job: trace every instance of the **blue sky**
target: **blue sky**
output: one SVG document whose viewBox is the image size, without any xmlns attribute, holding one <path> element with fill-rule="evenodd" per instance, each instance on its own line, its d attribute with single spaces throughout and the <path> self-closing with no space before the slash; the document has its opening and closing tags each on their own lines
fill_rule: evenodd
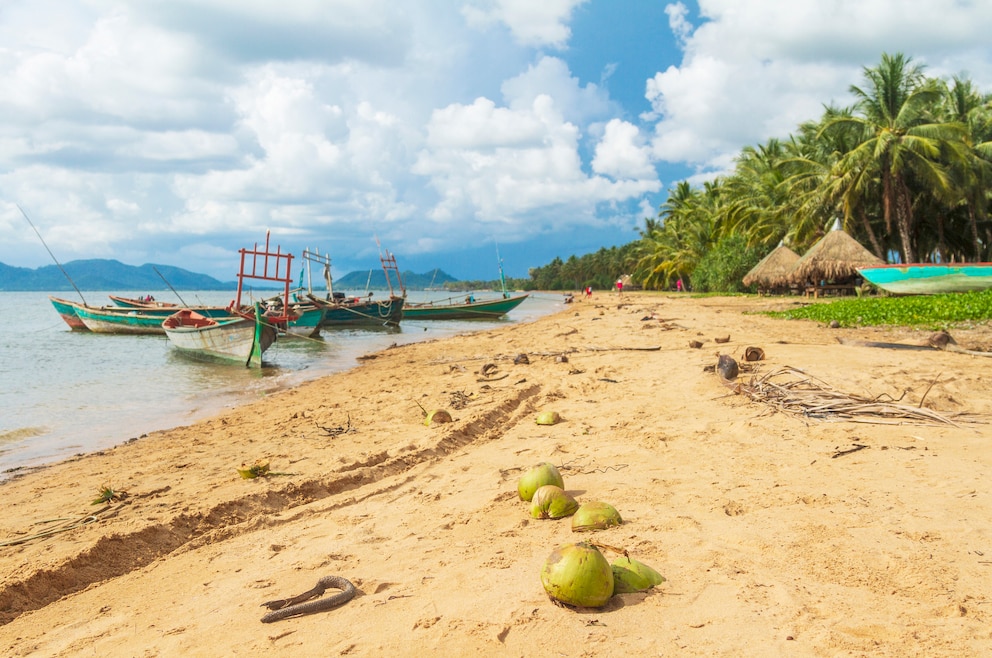
<svg viewBox="0 0 992 658">
<path fill-rule="evenodd" d="M 0 262 L 32 269 L 52 261 L 17 207 L 24 208 L 60 261 L 112 257 L 128 264 L 167 263 L 230 281 L 238 266 L 237 250 L 266 238 L 297 254 L 306 246 L 331 254 L 335 276 L 379 265 L 376 238 L 396 256 L 401 268 L 424 272 L 440 267 L 458 278 L 496 278 L 496 245 L 510 276 L 526 276 L 530 267 L 632 241 L 680 179 L 700 183 L 728 170 L 741 147 L 788 135 L 802 121 L 818 118 L 825 104 L 849 102 L 848 88 L 886 52 L 904 52 L 939 77 L 967 73 L 981 89 L 992 92 L 992 3 L 962 0 L 698 0 L 405 0 L 5 0 L 0 7 L 0 223 Z"/>
</svg>

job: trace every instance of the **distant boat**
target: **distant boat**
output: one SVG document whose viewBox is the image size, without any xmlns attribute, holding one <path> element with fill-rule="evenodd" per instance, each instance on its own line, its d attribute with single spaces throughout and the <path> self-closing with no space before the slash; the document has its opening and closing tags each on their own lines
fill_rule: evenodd
<svg viewBox="0 0 992 658">
<path fill-rule="evenodd" d="M 529 295 L 525 293 L 517 295 L 509 295 L 491 300 L 471 301 L 471 296 L 464 299 L 450 298 L 443 300 L 419 303 L 407 303 L 403 308 L 403 319 L 414 320 L 496 319 L 511 311 L 521 304 Z"/>
<path fill-rule="evenodd" d="M 442 300 L 406 304 L 403 313 L 405 319 L 435 320 L 496 319 L 511 311 L 521 304 L 529 296 L 527 293 L 512 295 L 507 291 L 504 272 L 497 248 L 497 256 L 502 294 L 502 298 L 478 301 L 474 300 L 474 295 L 468 295 L 463 300 L 453 297 Z"/>
<path fill-rule="evenodd" d="M 992 288 L 992 263 L 949 263 L 947 264 L 897 264 L 861 267 L 858 271 L 864 279 L 882 289 L 895 294 L 933 294 L 976 291 Z"/>
<path fill-rule="evenodd" d="M 173 346 L 182 353 L 196 359 L 211 360 L 241 364 L 247 367 L 261 367 L 262 354 L 275 342 L 277 335 L 276 326 L 266 321 L 259 304 L 254 304 L 254 319 L 238 316 L 218 319 L 210 318 L 190 309 L 182 309 L 167 317 L 162 323 L 165 332 Z"/>
<path fill-rule="evenodd" d="M 131 308 L 146 309 L 150 308 L 167 309 L 173 309 L 173 313 L 179 306 L 174 303 L 143 299 L 138 299 L 112 295 L 108 296 L 115 305 L 124 308 Z"/>
</svg>

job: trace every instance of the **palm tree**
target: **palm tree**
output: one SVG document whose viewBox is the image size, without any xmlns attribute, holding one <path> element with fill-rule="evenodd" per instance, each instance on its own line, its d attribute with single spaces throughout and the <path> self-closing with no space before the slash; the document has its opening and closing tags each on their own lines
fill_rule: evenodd
<svg viewBox="0 0 992 658">
<path fill-rule="evenodd" d="M 867 195 L 874 180 L 880 183 L 883 216 L 886 230 L 890 234 L 895 223 L 903 262 L 916 262 L 915 229 L 911 183 L 921 185 L 939 195 L 947 194 L 952 182 L 941 161 L 952 142 L 963 143 L 964 133 L 960 124 L 931 122 L 932 110 L 941 97 L 938 82 L 924 77 L 922 65 L 912 65 L 910 57 L 884 54 L 878 67 L 864 69 L 866 87 L 851 86 L 850 90 L 856 97 L 856 116 L 833 118 L 822 130 L 854 129 L 867 137 L 837 162 L 839 184 L 846 194 Z"/>
</svg>

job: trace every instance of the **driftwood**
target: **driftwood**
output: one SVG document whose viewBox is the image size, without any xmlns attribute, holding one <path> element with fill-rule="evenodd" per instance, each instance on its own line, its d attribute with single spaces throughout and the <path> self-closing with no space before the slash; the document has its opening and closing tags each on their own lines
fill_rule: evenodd
<svg viewBox="0 0 992 658">
<path fill-rule="evenodd" d="M 811 418 L 880 424 L 952 425 L 959 428 L 958 422 L 978 422 L 965 414 L 944 415 L 922 407 L 900 404 L 898 400 L 886 394 L 870 397 L 841 392 L 795 368 L 784 367 L 759 377 L 753 377 L 747 382 L 726 382 L 738 393 L 751 399 L 774 407 L 784 412 Z"/>
<path fill-rule="evenodd" d="M 959 346 L 950 334 L 942 331 L 931 334 L 925 343 L 919 344 L 896 343 L 892 342 L 866 341 L 843 338 L 837 338 L 838 342 L 844 345 L 903 350 L 921 350 L 928 351 L 933 349 L 975 356 L 992 357 L 992 353 L 966 349 Z"/>
</svg>

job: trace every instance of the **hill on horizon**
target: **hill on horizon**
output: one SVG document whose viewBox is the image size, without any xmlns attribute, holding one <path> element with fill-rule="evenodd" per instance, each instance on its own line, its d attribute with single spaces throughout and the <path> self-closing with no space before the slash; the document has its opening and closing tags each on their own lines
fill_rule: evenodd
<svg viewBox="0 0 992 658">
<path fill-rule="evenodd" d="M 15 267 L 0 263 L 0 291 L 72 291 L 74 282 L 76 288 L 89 291 L 118 290 L 143 291 L 163 291 L 171 287 L 177 290 L 237 290 L 237 281 L 223 282 L 207 275 L 195 273 L 175 266 L 151 264 L 132 266 L 110 259 L 87 259 L 67 262 L 62 266 L 66 274 L 55 264 L 34 269 Z M 371 280 L 368 272 L 353 271 L 334 281 L 334 289 L 364 290 L 368 284 L 369 289 L 388 290 L 383 270 L 372 270 Z M 439 287 L 458 280 L 437 268 L 421 275 L 408 271 L 401 273 L 406 289 L 424 289 L 432 285 Z M 252 287 L 267 289 L 256 285 Z M 270 286 L 273 290 L 279 286 Z"/>
</svg>

